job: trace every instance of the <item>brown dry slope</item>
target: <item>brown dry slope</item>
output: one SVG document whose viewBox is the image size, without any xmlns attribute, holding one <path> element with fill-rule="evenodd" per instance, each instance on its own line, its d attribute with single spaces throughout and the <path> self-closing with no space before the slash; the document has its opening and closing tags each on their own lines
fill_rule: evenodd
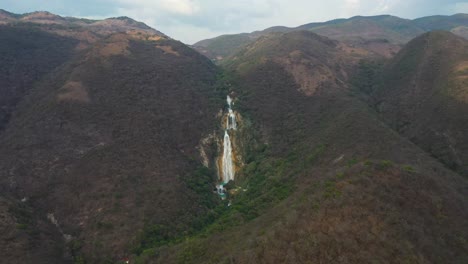
<svg viewBox="0 0 468 264">
<path fill-rule="evenodd" d="M 381 85 L 372 94 L 375 106 L 389 125 L 452 169 L 468 176 L 468 139 L 466 134 L 468 130 L 468 41 L 447 32 L 440 31 L 428 33 L 412 41 L 390 62 L 382 69 Z"/>
<path fill-rule="evenodd" d="M 236 184 L 246 191 L 235 195 L 229 210 L 202 233 L 176 246 L 157 248 L 139 260 L 148 263 L 445 263 L 465 263 L 468 259 L 468 227 L 465 219 L 468 215 L 467 180 L 444 166 L 425 152 L 380 121 L 377 114 L 349 92 L 347 85 L 336 86 L 334 82 L 325 82 L 312 94 L 304 93 L 304 84 L 297 79 L 283 60 L 277 60 L 286 54 L 306 54 L 304 61 L 315 61 L 316 66 L 304 70 L 312 80 L 323 79 L 314 69 L 327 68 L 337 80 L 341 74 L 338 66 L 344 55 L 337 43 L 311 33 L 294 32 L 258 41 L 247 48 L 227 68 L 237 77 L 238 109 L 249 120 L 253 131 L 257 131 L 257 140 L 254 144 L 265 144 L 247 160 Z M 252 54 L 261 55 L 261 60 Z"/>
<path fill-rule="evenodd" d="M 172 40 L 154 30 L 129 29 L 121 24 L 122 18 L 104 22 L 92 22 L 99 30 L 75 24 L 74 28 L 44 26 L 40 23 L 1 26 L 3 30 L 12 30 L 11 35 L 21 36 L 23 27 L 37 35 L 73 43 L 73 55 L 50 66 L 55 68 L 24 85 L 28 93 L 21 93 L 11 110 L 12 116 L 0 136 L 0 178 L 2 193 L 2 230 L 11 230 L 13 234 L 3 232 L 1 238 L 8 246 L 0 249 L 5 261 L 27 263 L 62 263 L 66 261 L 86 261 L 90 263 L 114 262 L 130 254 L 131 250 L 140 244 L 146 229 L 163 224 L 173 227 L 174 232 L 188 229 L 193 217 L 207 208 L 199 202 L 199 196 L 185 183 L 199 166 L 197 145 L 216 126 L 217 98 L 213 96 L 213 88 L 218 71 L 210 61 L 181 43 Z M 36 62 L 20 69 L 27 75 L 35 72 L 43 57 L 28 57 Z M 29 39 L 21 40 L 25 43 L 18 52 L 25 54 L 34 52 L 37 43 Z M 6 52 L 14 65 L 21 61 L 12 45 Z M 4 83 L 15 75 L 6 73 L 0 78 Z M 61 43 L 55 43 L 50 46 L 45 45 L 45 52 Z M 3 87 L 6 91 L 16 88 L 9 84 Z M 82 36 L 98 36 L 89 41 Z M 41 17 L 41 21 L 49 20 L 50 16 Z M 54 246 L 45 246 L 49 239 Z M 125 25 L 131 22 L 124 18 Z M 7 38 L 13 43 L 16 38 Z"/>
</svg>

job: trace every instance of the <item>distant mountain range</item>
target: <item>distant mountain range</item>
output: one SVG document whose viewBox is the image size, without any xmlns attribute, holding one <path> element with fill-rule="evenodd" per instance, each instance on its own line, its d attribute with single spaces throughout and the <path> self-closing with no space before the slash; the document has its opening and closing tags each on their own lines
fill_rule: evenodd
<svg viewBox="0 0 468 264">
<path fill-rule="evenodd" d="M 277 32 L 284 33 L 293 31 L 306 30 L 334 39 L 342 41 L 346 43 L 363 47 L 377 54 L 389 57 L 393 56 L 405 43 L 417 36 L 425 32 L 435 30 L 446 30 L 468 39 L 468 14 L 457 14 L 450 16 L 430 16 L 412 20 L 404 19 L 398 17 L 387 15 L 364 17 L 366 16 L 358 16 L 347 19 L 339 19 L 318 23 L 311 23 L 293 28 L 277 26 L 260 31 L 248 33 L 229 35 L 225 35 L 210 39 L 199 41 L 192 46 L 210 58 L 217 61 L 221 60 L 234 54 L 247 45 L 251 43 L 260 37 L 268 34 Z"/>
</svg>

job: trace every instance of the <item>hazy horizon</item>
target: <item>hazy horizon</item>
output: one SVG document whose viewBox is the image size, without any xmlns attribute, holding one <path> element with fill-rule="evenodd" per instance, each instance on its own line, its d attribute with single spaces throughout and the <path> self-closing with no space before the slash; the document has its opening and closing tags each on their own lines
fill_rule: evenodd
<svg viewBox="0 0 468 264">
<path fill-rule="evenodd" d="M 274 26 L 284 26 L 293 27 L 313 22 L 322 22 L 340 18 L 347 18 L 355 16 L 391 15 L 409 19 L 434 15 L 452 15 L 458 13 L 468 13 L 468 3 L 455 0 L 442 1 L 438 0 L 423 1 L 419 0 L 402 1 L 398 0 L 380 0 L 376 1 L 364 0 L 331 0 L 326 2 L 298 0 L 294 1 L 276 0 L 242 0 L 224 3 L 212 0 L 84 0 L 79 2 L 68 0 L 54 0 L 43 3 L 32 0 L 19 1 L 15 0 L 0 0 L 0 8 L 10 12 L 21 14 L 36 11 L 47 11 L 58 15 L 96 19 L 102 19 L 110 17 L 127 16 L 144 23 L 176 39 L 188 44 L 192 44 L 203 39 L 211 38 L 221 35 L 248 32 L 265 29 Z"/>
</svg>

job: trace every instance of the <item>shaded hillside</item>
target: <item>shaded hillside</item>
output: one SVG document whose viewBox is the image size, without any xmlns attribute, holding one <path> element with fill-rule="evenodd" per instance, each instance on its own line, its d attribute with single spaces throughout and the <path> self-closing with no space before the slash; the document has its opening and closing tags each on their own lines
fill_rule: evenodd
<svg viewBox="0 0 468 264">
<path fill-rule="evenodd" d="M 16 105 L 22 98 L 33 86 L 35 82 L 39 80 L 54 69 L 68 60 L 72 57 L 77 41 L 23 26 L 0 26 L 0 59 L 2 62 L 0 68 L 0 134 L 6 125 Z"/>
<path fill-rule="evenodd" d="M 67 251 L 62 239 L 62 235 L 60 233 L 49 220 L 46 215 L 36 215 L 33 208 L 24 199 L 20 201 L 7 195 L 3 192 L 0 198 L 0 232 L 1 230 L 0 242 L 1 252 L 3 261 L 14 263 L 38 263 L 42 264 L 55 263 L 72 263 L 71 261 L 64 258 Z"/>
<path fill-rule="evenodd" d="M 385 57 L 391 57 L 399 51 L 402 45 L 406 43 L 413 38 L 425 32 L 437 29 L 452 30 L 456 34 L 463 36 L 467 36 L 461 29 L 468 26 L 468 22 L 464 13 L 451 16 L 438 16 L 409 20 L 387 15 L 366 17 L 362 16 L 358 16 L 347 19 L 339 19 L 318 23 L 311 23 L 293 28 L 281 27 L 275 27 L 261 31 L 256 31 L 249 34 L 244 33 L 235 35 L 223 36 L 198 42 L 193 45 L 195 49 L 200 51 L 211 59 L 219 60 L 237 52 L 244 46 L 254 41 L 259 37 L 275 32 L 288 32 L 302 30 L 306 30 L 362 48 Z"/>
<path fill-rule="evenodd" d="M 50 30 L 49 26 L 35 24 L 20 26 L 31 31 L 39 42 L 18 36 L 22 31 L 14 28 L 7 42 L 3 42 L 5 57 L 12 60 L 11 64 L 22 66 L 18 71 L 5 73 L 0 78 L 3 83 L 18 75 L 38 77 L 23 86 L 29 92 L 20 98 L 12 111 L 12 117 L 0 137 L 0 178 L 2 197 L 0 228 L 10 231 L 1 235 L 2 240 L 17 241 L 0 250 L 3 260 L 15 263 L 62 263 L 69 261 L 92 263 L 115 262 L 129 255 L 144 243 L 148 233 L 157 232 L 158 226 L 165 225 L 171 228 L 167 236 L 189 231 L 197 215 L 207 210 L 208 205 L 217 203 L 216 196 L 211 193 L 211 184 L 215 182 L 212 172 L 196 173 L 201 164 L 198 147 L 200 140 L 213 131 L 217 123 L 215 117 L 219 106 L 214 91 L 218 69 L 206 58 L 180 43 L 149 32 L 143 34 L 118 26 L 81 47 L 76 40 L 81 38 L 81 33 L 91 31 L 82 27 L 66 30 L 71 34 L 68 38 L 60 37 L 62 31 Z M 40 76 L 35 73 L 43 62 L 39 56 L 27 58 L 37 60 L 27 66 L 21 64 L 23 58 L 14 53 L 35 54 L 37 45 L 47 40 L 53 43 L 39 46 L 38 52 L 64 49 L 73 44 L 79 48 L 72 58 L 64 56 L 65 64 Z M 195 177 L 208 177 L 207 194 L 198 192 Z M 7 90 L 16 88 L 9 83 L 1 89 Z M 12 46 L 20 41 L 21 51 Z M 54 62 L 55 55 L 44 59 Z"/>
<path fill-rule="evenodd" d="M 383 68 L 378 84 L 371 93 L 373 103 L 388 124 L 400 133 L 440 160 L 450 168 L 468 175 L 468 144 L 466 135 L 468 119 L 468 85 L 467 80 L 468 58 L 468 41 L 447 32 L 438 31 L 425 34 L 412 41 L 390 62 Z"/>
<path fill-rule="evenodd" d="M 391 263 L 436 263 L 440 262 L 463 263 L 468 260 L 466 240 L 468 236 L 466 190 L 468 183 L 464 178 L 450 170 L 412 143 L 379 121 L 377 114 L 350 93 L 346 86 L 336 87 L 333 82 L 326 82 L 312 94 L 303 93 L 304 84 L 298 81 L 281 59 L 284 54 L 298 53 L 306 60 L 322 60 L 316 66 L 330 69 L 334 76 L 339 76 L 337 69 L 330 66 L 328 61 L 339 62 L 343 54 L 336 42 L 307 32 L 295 32 L 260 39 L 236 55 L 234 60 L 227 64 L 227 69 L 235 78 L 233 89 L 237 95 L 237 108 L 246 119 L 244 126 L 250 126 L 254 139 L 246 138 L 251 148 L 244 168 L 235 183 L 243 192 L 234 194 L 231 207 L 200 234 L 171 247 L 156 248 L 138 259 L 144 263 Z M 303 74 L 315 80 L 315 68 L 305 68 Z M 293 63 L 300 65 L 300 60 Z"/>
</svg>

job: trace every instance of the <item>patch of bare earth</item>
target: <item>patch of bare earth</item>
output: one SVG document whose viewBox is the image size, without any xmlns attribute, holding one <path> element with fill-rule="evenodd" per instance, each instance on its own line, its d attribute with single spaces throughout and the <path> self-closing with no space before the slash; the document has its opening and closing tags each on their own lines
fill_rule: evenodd
<svg viewBox="0 0 468 264">
<path fill-rule="evenodd" d="M 163 50 L 165 53 L 166 54 L 171 54 L 176 56 L 180 56 L 180 55 L 177 51 L 173 50 L 174 49 L 170 46 L 158 46 L 157 44 L 156 48 Z"/>
<path fill-rule="evenodd" d="M 86 89 L 82 84 L 81 82 L 72 81 L 68 81 L 61 89 L 62 92 L 57 95 L 57 100 L 60 101 L 74 101 L 86 103 L 90 102 L 89 94 L 88 93 Z"/>
</svg>

